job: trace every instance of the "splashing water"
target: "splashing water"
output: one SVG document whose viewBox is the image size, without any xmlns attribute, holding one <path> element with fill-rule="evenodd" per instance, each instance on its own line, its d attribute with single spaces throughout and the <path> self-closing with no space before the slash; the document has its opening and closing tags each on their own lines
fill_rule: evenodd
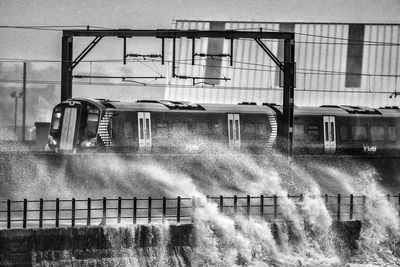
<svg viewBox="0 0 400 267">
<path fill-rule="evenodd" d="M 8 171 L 7 176 L 3 175 L 1 183 L 4 189 L 1 197 L 22 198 L 68 198 L 80 195 L 99 197 L 133 196 L 144 197 L 152 196 L 159 197 L 194 196 L 200 199 L 202 208 L 197 209 L 195 215 L 196 245 L 191 254 L 193 266 L 336 266 L 358 264 L 396 265 L 400 264 L 394 248 L 399 240 L 399 220 L 397 211 L 385 197 L 385 192 L 378 184 L 379 177 L 372 167 L 361 165 L 357 162 L 350 164 L 351 169 L 344 169 L 342 163 L 323 162 L 310 160 L 306 162 L 296 161 L 288 161 L 286 157 L 274 152 L 267 156 L 254 156 L 229 150 L 214 142 L 202 145 L 210 149 L 203 154 L 166 156 L 154 155 L 131 156 L 111 154 L 90 154 L 48 159 L 40 156 L 18 155 L 0 163 Z M 358 252 L 344 254 L 335 244 L 335 235 L 332 230 L 333 221 L 323 201 L 320 197 L 323 193 L 368 195 Z M 243 216 L 229 216 L 220 213 L 216 205 L 206 201 L 206 195 L 236 195 L 279 195 L 282 208 L 282 221 L 269 223 L 257 218 L 247 218 Z M 298 207 L 287 194 L 304 194 L 303 202 Z M 131 254 L 126 257 L 137 259 L 127 261 L 125 265 L 140 264 L 138 254 Z M 163 258 L 151 263 L 162 267 L 168 262 L 166 253 L 162 253 Z M 160 229 L 167 229 L 160 224 Z"/>
</svg>

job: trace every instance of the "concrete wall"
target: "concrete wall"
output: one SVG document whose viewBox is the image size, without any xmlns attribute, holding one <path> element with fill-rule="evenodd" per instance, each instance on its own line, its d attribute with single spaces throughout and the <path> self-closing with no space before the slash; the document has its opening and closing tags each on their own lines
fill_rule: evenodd
<svg viewBox="0 0 400 267">
<path fill-rule="evenodd" d="M 46 229 L 13 229 L 0 231 L 0 266 L 22 265 L 27 266 L 39 264 L 68 265 L 76 265 L 99 264 L 103 266 L 123 264 L 138 264 L 142 266 L 164 265 L 159 261 L 163 258 L 166 263 L 175 266 L 180 262 L 185 265 L 189 264 L 190 247 L 193 246 L 193 225 L 172 226 L 166 227 L 150 225 L 138 225 L 130 227 L 121 227 L 117 228 L 107 227 L 58 228 Z"/>
<path fill-rule="evenodd" d="M 190 266 L 192 252 L 196 244 L 196 235 L 195 226 L 191 224 L 166 226 L 158 225 L 140 225 L 121 227 L 116 228 L 99 226 L 93 227 L 70 228 L 34 229 L 13 229 L 0 231 L 0 266 L 25 266 L 49 264 L 53 266 L 63 266 L 67 265 L 82 266 L 111 266 L 118 265 L 127 266 L 131 265 L 150 266 Z M 360 236 L 361 221 L 350 221 L 348 222 L 337 222 L 333 225 L 333 229 L 337 234 L 337 247 L 347 247 L 350 251 L 357 249 L 357 241 Z M 282 242 L 280 235 L 280 222 L 272 223 L 273 234 L 278 243 Z M 296 233 L 289 230 L 289 243 L 296 242 Z"/>
</svg>

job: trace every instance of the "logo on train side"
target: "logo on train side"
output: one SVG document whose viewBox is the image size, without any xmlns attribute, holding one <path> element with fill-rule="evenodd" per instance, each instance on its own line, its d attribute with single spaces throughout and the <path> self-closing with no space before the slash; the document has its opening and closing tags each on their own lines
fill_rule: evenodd
<svg viewBox="0 0 400 267">
<path fill-rule="evenodd" d="M 371 153 L 375 153 L 377 149 L 377 146 L 371 146 L 367 144 L 363 144 L 363 152 Z"/>
</svg>

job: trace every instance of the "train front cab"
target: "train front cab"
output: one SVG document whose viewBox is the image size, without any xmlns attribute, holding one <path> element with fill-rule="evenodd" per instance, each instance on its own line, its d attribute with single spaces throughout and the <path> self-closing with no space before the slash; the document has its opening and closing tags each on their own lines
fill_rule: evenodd
<svg viewBox="0 0 400 267">
<path fill-rule="evenodd" d="M 53 109 L 52 118 L 49 131 L 48 143 L 46 149 L 51 151 L 76 152 L 77 149 L 88 148 L 93 148 L 98 146 L 98 130 L 100 121 L 101 107 L 97 102 L 77 99 L 70 99 L 59 104 Z"/>
</svg>

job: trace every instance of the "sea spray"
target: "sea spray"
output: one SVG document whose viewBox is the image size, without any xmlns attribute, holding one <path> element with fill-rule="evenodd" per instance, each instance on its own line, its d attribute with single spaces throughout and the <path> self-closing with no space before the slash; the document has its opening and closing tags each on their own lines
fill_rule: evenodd
<svg viewBox="0 0 400 267">
<path fill-rule="evenodd" d="M 400 224 L 398 211 L 387 197 L 385 191 L 378 183 L 379 176 L 374 168 L 354 165 L 351 171 L 358 170 L 358 174 L 350 173 L 346 170 L 328 166 L 319 166 L 326 174 L 340 181 L 349 190 L 343 193 L 355 193 L 366 196 L 365 206 L 363 210 L 362 227 L 358 244 L 359 246 L 358 253 L 348 260 L 351 262 L 362 263 L 368 263 L 380 265 L 400 265 L 400 260 L 396 255 L 398 249 L 396 248 L 397 244 L 400 239 L 399 230 Z"/>
<path fill-rule="evenodd" d="M 255 156 L 225 149 L 214 142 L 207 153 L 199 155 L 146 155 L 128 156 L 112 154 L 92 154 L 71 156 L 56 166 L 48 166 L 45 159 L 29 157 L 29 166 L 36 165 L 36 172 L 21 171 L 28 163 L 21 163 L 12 169 L 13 179 L 12 197 L 26 196 L 37 199 L 38 197 L 55 198 L 69 198 L 77 195 L 114 197 L 118 196 L 159 197 L 194 196 L 201 199 L 202 207 L 196 210 L 195 221 L 197 243 L 192 253 L 192 265 L 227 266 L 241 265 L 254 266 L 332 266 L 345 264 L 349 262 L 392 264 L 398 264 L 397 258 L 393 254 L 391 240 L 398 240 L 398 219 L 397 212 L 386 199 L 385 193 L 377 184 L 377 175 L 374 170 L 363 165 L 353 164 L 351 172 L 333 164 L 316 163 L 312 161 L 302 164 L 289 160 L 284 156 L 274 152 L 266 156 Z M 342 257 L 335 247 L 335 237 L 332 233 L 332 220 L 320 195 L 331 192 L 345 194 L 363 194 L 368 195 L 363 228 L 359 244 L 360 250 L 358 254 Z M 279 195 L 280 221 L 269 223 L 257 217 L 231 216 L 220 213 L 216 205 L 206 201 L 206 195 Z M 142 251 L 141 255 L 133 254 L 126 258 L 156 257 L 157 253 Z M 286 195 L 302 193 L 303 198 L 300 203 Z M 168 258 L 168 264 L 181 265 L 182 259 L 172 263 Z M 163 264 L 167 256 L 162 256 L 162 261 L 155 264 Z"/>
<path fill-rule="evenodd" d="M 194 260 L 197 265 L 222 266 L 296 266 L 300 263 L 304 266 L 317 266 L 315 265 L 333 266 L 340 263 L 339 257 L 335 254 L 335 250 L 331 239 L 325 236 L 330 229 L 329 228 L 324 231 L 318 231 L 304 227 L 300 229 L 295 225 L 282 221 L 273 223 L 275 229 L 270 228 L 272 224 L 256 218 L 247 218 L 243 216 L 227 216 L 218 212 L 217 206 L 213 203 L 203 204 L 203 208 L 196 211 L 196 219 L 195 223 L 197 240 L 195 249 Z M 278 243 L 276 240 L 276 235 L 280 235 Z M 324 241 L 321 245 L 320 241 Z"/>
</svg>

